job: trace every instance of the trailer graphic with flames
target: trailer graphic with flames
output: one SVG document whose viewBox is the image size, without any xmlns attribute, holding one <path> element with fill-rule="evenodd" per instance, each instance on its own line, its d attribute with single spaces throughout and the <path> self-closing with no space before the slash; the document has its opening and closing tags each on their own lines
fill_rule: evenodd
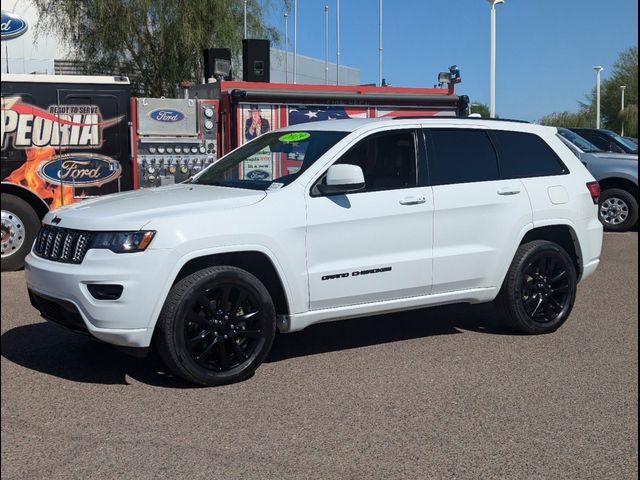
<svg viewBox="0 0 640 480">
<path fill-rule="evenodd" d="M 99 105 L 51 105 L 46 109 L 23 102 L 19 95 L 2 99 L 1 130 L 2 150 L 13 149 L 24 150 L 25 160 L 19 167 L 11 171 L 3 180 L 27 188 L 49 204 L 52 209 L 87 196 L 86 187 L 98 187 L 118 179 L 122 172 L 121 164 L 107 156 L 86 152 L 87 149 L 98 150 L 103 146 L 103 131 L 125 119 L 123 115 L 103 121 Z"/>
<path fill-rule="evenodd" d="M 48 210 L 75 202 L 83 198 L 113 193 L 134 188 L 129 126 L 130 116 L 130 89 L 128 80 L 115 77 L 97 77 L 33 75 L 3 75 L 0 124 L 2 191 L 2 270 L 20 268 L 37 232 L 40 220 Z"/>
</svg>

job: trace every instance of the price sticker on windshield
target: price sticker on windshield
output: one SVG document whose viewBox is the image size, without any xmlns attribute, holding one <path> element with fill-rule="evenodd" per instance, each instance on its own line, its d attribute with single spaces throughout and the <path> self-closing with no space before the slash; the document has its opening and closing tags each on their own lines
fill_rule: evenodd
<svg viewBox="0 0 640 480">
<path fill-rule="evenodd" d="M 282 142 L 297 142 L 305 140 L 309 138 L 312 135 L 306 132 L 292 132 L 281 136 L 278 140 Z"/>
</svg>

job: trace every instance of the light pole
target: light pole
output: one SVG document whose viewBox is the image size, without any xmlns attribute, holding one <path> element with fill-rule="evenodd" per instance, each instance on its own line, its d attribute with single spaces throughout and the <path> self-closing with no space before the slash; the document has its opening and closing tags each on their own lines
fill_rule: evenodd
<svg viewBox="0 0 640 480">
<path fill-rule="evenodd" d="M 248 38 L 247 37 L 247 5 L 248 1 L 246 0 L 244 0 L 244 39 Z"/>
<path fill-rule="evenodd" d="M 378 85 L 382 87 L 383 69 L 383 0 L 379 0 L 379 50 L 378 71 L 379 69 L 378 76 Z"/>
<path fill-rule="evenodd" d="M 298 8 L 298 1 L 296 0 L 294 2 L 294 47 L 293 70 L 293 83 L 296 84 L 297 82 L 297 30 Z"/>
<path fill-rule="evenodd" d="M 340 47 L 340 0 L 336 0 L 336 47 L 337 53 L 336 58 L 336 85 L 340 85 L 340 54 L 341 56 Z"/>
<path fill-rule="evenodd" d="M 325 18 L 324 17 L 325 37 L 325 85 L 328 85 L 329 81 L 329 62 L 328 58 L 329 52 L 329 6 L 325 4 L 324 8 Z"/>
<path fill-rule="evenodd" d="M 620 86 L 621 94 L 621 136 L 624 136 L 624 118 L 622 115 L 624 111 L 625 105 L 625 94 L 626 86 Z"/>
<path fill-rule="evenodd" d="M 284 13 L 285 31 L 285 83 L 289 83 L 288 56 L 288 49 L 289 45 L 288 34 L 288 13 Z"/>
<path fill-rule="evenodd" d="M 597 65 L 593 67 L 596 72 L 596 128 L 600 130 L 601 116 L 601 73 L 603 70 L 603 66 Z"/>
<path fill-rule="evenodd" d="M 487 0 L 491 5 L 491 19 L 490 48 L 490 117 L 494 118 L 496 114 L 495 107 L 495 88 L 496 66 L 496 5 L 499 4 L 504 3 L 504 0 Z"/>
</svg>

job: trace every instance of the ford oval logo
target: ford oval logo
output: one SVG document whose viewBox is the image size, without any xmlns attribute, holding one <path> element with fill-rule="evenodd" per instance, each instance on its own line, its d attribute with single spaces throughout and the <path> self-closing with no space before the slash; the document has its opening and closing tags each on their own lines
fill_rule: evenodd
<svg viewBox="0 0 640 480">
<path fill-rule="evenodd" d="M 37 171 L 38 175 L 47 182 L 54 184 L 61 184 L 77 187 L 97 187 L 103 185 L 119 178 L 122 172 L 121 164 L 113 159 L 104 155 L 77 153 L 72 153 L 53 158 L 40 164 Z"/>
<path fill-rule="evenodd" d="M 3 11 L 1 13 L 1 39 L 2 41 L 17 37 L 25 33 L 28 29 L 28 25 L 26 21 L 17 15 Z"/>
<path fill-rule="evenodd" d="M 169 109 L 157 109 L 150 112 L 149 115 L 153 120 L 160 122 L 177 122 L 181 121 L 185 118 L 185 114 L 177 110 Z"/>
<path fill-rule="evenodd" d="M 270 175 L 267 171 L 261 170 L 252 170 L 246 174 L 246 178 L 250 180 L 268 180 L 270 176 Z"/>
</svg>

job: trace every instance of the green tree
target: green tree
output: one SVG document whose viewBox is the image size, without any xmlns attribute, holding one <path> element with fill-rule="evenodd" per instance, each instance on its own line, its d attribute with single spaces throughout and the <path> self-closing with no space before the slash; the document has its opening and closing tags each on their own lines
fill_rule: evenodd
<svg viewBox="0 0 640 480">
<path fill-rule="evenodd" d="M 610 73 L 602 83 L 601 98 L 601 108 L 602 120 L 605 127 L 621 133 L 622 122 L 625 118 L 625 134 L 637 135 L 638 76 L 638 49 L 636 45 L 622 52 L 613 66 Z M 625 93 L 625 112 L 621 112 L 621 93 L 620 86 L 626 86 Z M 595 104 L 595 89 L 592 96 Z"/>
<path fill-rule="evenodd" d="M 130 77 L 135 90 L 147 96 L 172 96 L 176 84 L 183 80 L 200 81 L 203 77 L 202 49 L 214 47 L 230 48 L 235 59 L 239 57 L 243 35 L 244 2 L 236 0 L 33 0 L 39 12 L 39 31 L 55 31 L 72 53 L 73 58 L 86 66 L 86 73 L 124 74 Z M 278 40 L 277 30 L 263 23 L 265 11 L 278 5 L 288 6 L 289 0 L 271 1 L 248 0 L 247 26 L 251 37 Z"/>
<path fill-rule="evenodd" d="M 637 137 L 638 131 L 638 47 L 634 46 L 620 53 L 609 74 L 602 82 L 601 89 L 601 108 L 602 126 L 617 132 L 621 132 L 623 123 L 625 128 L 625 134 Z M 579 110 L 575 112 L 556 112 L 541 118 L 540 124 L 562 127 L 585 127 L 594 128 L 596 124 L 596 92 L 595 88 L 587 95 L 585 102 L 579 102 Z M 625 110 L 621 112 L 621 93 L 620 86 L 626 86 L 625 95 Z"/>
<path fill-rule="evenodd" d="M 483 103 L 472 103 L 470 106 L 470 113 L 475 113 L 479 114 L 484 118 L 489 118 L 490 116 L 490 110 L 488 105 Z"/>
<path fill-rule="evenodd" d="M 540 119 L 539 123 L 543 125 L 568 128 L 577 127 L 591 127 L 593 123 L 592 116 L 588 108 L 583 108 L 577 112 L 555 112 Z"/>
</svg>

